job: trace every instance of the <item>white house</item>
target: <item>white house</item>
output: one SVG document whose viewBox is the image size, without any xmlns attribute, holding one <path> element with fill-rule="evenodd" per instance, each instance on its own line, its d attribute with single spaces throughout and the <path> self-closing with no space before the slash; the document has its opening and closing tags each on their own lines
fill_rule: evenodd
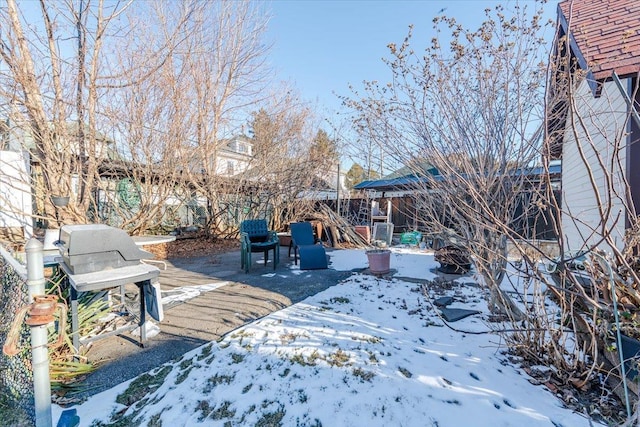
<svg viewBox="0 0 640 427">
<path fill-rule="evenodd" d="M 233 137 L 227 141 L 218 151 L 216 165 L 216 174 L 223 176 L 234 176 L 247 170 L 250 164 L 252 157 L 252 149 L 253 145 L 251 139 L 243 135 Z"/>
<path fill-rule="evenodd" d="M 18 240 L 27 239 L 33 236 L 32 209 L 33 204 L 31 195 L 29 154 L 21 148 L 10 135 L 8 122 L 1 121 L 0 126 L 0 236 L 7 240 Z"/>
<path fill-rule="evenodd" d="M 5 238 L 22 236 L 25 240 L 33 236 L 33 225 L 31 217 L 32 211 L 32 199 L 31 194 L 29 160 L 28 155 L 24 152 L 8 150 L 1 150 L 0 155 L 0 164 L 2 168 L 0 175 L 0 234 L 6 234 Z"/>
</svg>

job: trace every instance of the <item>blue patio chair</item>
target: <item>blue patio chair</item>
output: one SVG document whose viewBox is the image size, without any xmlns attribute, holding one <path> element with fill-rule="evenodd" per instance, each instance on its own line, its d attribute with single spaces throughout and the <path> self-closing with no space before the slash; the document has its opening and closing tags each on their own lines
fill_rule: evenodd
<svg viewBox="0 0 640 427">
<path fill-rule="evenodd" d="M 264 252 L 265 267 L 268 262 L 269 256 L 269 251 L 273 249 L 273 269 L 275 270 L 279 260 L 279 239 L 275 231 L 268 230 L 266 220 L 262 219 L 246 220 L 241 223 L 240 228 L 241 252 L 241 266 L 247 274 L 251 265 L 251 254 L 255 252 Z"/>
<path fill-rule="evenodd" d="M 290 223 L 291 240 L 294 253 L 294 261 L 297 266 L 298 254 L 300 258 L 300 269 L 304 270 L 315 269 L 324 269 L 328 268 L 326 252 L 323 246 L 317 242 L 314 236 L 311 223 L 307 222 Z"/>
</svg>

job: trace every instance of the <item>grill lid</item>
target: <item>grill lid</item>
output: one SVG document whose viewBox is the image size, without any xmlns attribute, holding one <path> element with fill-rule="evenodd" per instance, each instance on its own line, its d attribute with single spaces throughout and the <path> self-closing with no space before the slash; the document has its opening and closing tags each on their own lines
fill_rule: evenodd
<svg viewBox="0 0 640 427">
<path fill-rule="evenodd" d="M 60 249 L 64 263 L 68 266 L 73 274 L 83 274 L 111 268 L 118 268 L 126 266 L 139 264 L 140 260 L 153 258 L 152 254 L 139 248 L 128 234 L 123 230 L 102 224 L 75 224 L 73 225 L 63 225 L 60 230 Z"/>
</svg>

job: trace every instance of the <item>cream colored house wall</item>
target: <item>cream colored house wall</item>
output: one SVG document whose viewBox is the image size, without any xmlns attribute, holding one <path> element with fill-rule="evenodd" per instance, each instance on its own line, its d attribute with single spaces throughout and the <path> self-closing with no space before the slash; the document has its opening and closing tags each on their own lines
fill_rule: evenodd
<svg viewBox="0 0 640 427">
<path fill-rule="evenodd" d="M 216 174 L 222 176 L 234 176 L 244 172 L 249 168 L 251 157 L 247 155 L 240 154 L 225 150 L 225 151 L 220 150 L 218 153 L 216 161 Z M 229 168 L 230 163 L 233 167 Z"/>
<path fill-rule="evenodd" d="M 626 161 L 627 104 L 615 83 L 611 81 L 604 83 L 600 97 L 595 97 L 585 80 L 578 86 L 573 113 L 568 116 L 563 147 L 562 165 L 562 227 L 568 250 L 580 250 L 590 246 L 596 246 L 608 252 L 612 247 L 603 241 L 603 236 L 611 232 L 611 246 L 622 248 L 625 225 L 625 197 L 624 169 Z M 623 84 L 629 84 L 624 79 Z"/>
<path fill-rule="evenodd" d="M 234 176 L 244 172 L 249 168 L 251 163 L 253 146 L 251 140 L 245 136 L 236 136 L 230 140 L 216 152 L 215 167 L 215 174 L 222 176 Z"/>
<path fill-rule="evenodd" d="M 22 228 L 26 240 L 33 236 L 32 210 L 32 202 L 29 169 L 29 163 L 28 156 L 24 152 L 14 151 L 0 151 L 0 228 Z"/>
</svg>

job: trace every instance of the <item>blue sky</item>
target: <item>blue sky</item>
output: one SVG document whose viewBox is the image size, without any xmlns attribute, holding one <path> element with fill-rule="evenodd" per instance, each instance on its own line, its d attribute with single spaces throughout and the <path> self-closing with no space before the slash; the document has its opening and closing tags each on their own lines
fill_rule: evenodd
<svg viewBox="0 0 640 427">
<path fill-rule="evenodd" d="M 409 24 L 414 24 L 414 46 L 427 46 L 433 36 L 432 19 L 440 14 L 454 17 L 466 27 L 475 29 L 484 19 L 484 9 L 498 4 L 513 5 L 514 1 L 458 0 L 399 0 L 395 1 L 343 0 L 272 0 L 268 37 L 273 44 L 270 60 L 280 79 L 293 82 L 304 99 L 317 105 L 320 112 L 333 113 L 339 108 L 340 102 L 333 93 L 349 94 L 348 84 L 357 86 L 364 80 L 388 81 L 388 73 L 380 58 L 387 56 L 387 44 L 391 42 L 401 43 L 407 33 Z M 554 19 L 557 1 L 551 1 L 546 7 L 547 16 Z M 536 6 L 532 0 L 520 0 L 521 4 Z"/>
</svg>

